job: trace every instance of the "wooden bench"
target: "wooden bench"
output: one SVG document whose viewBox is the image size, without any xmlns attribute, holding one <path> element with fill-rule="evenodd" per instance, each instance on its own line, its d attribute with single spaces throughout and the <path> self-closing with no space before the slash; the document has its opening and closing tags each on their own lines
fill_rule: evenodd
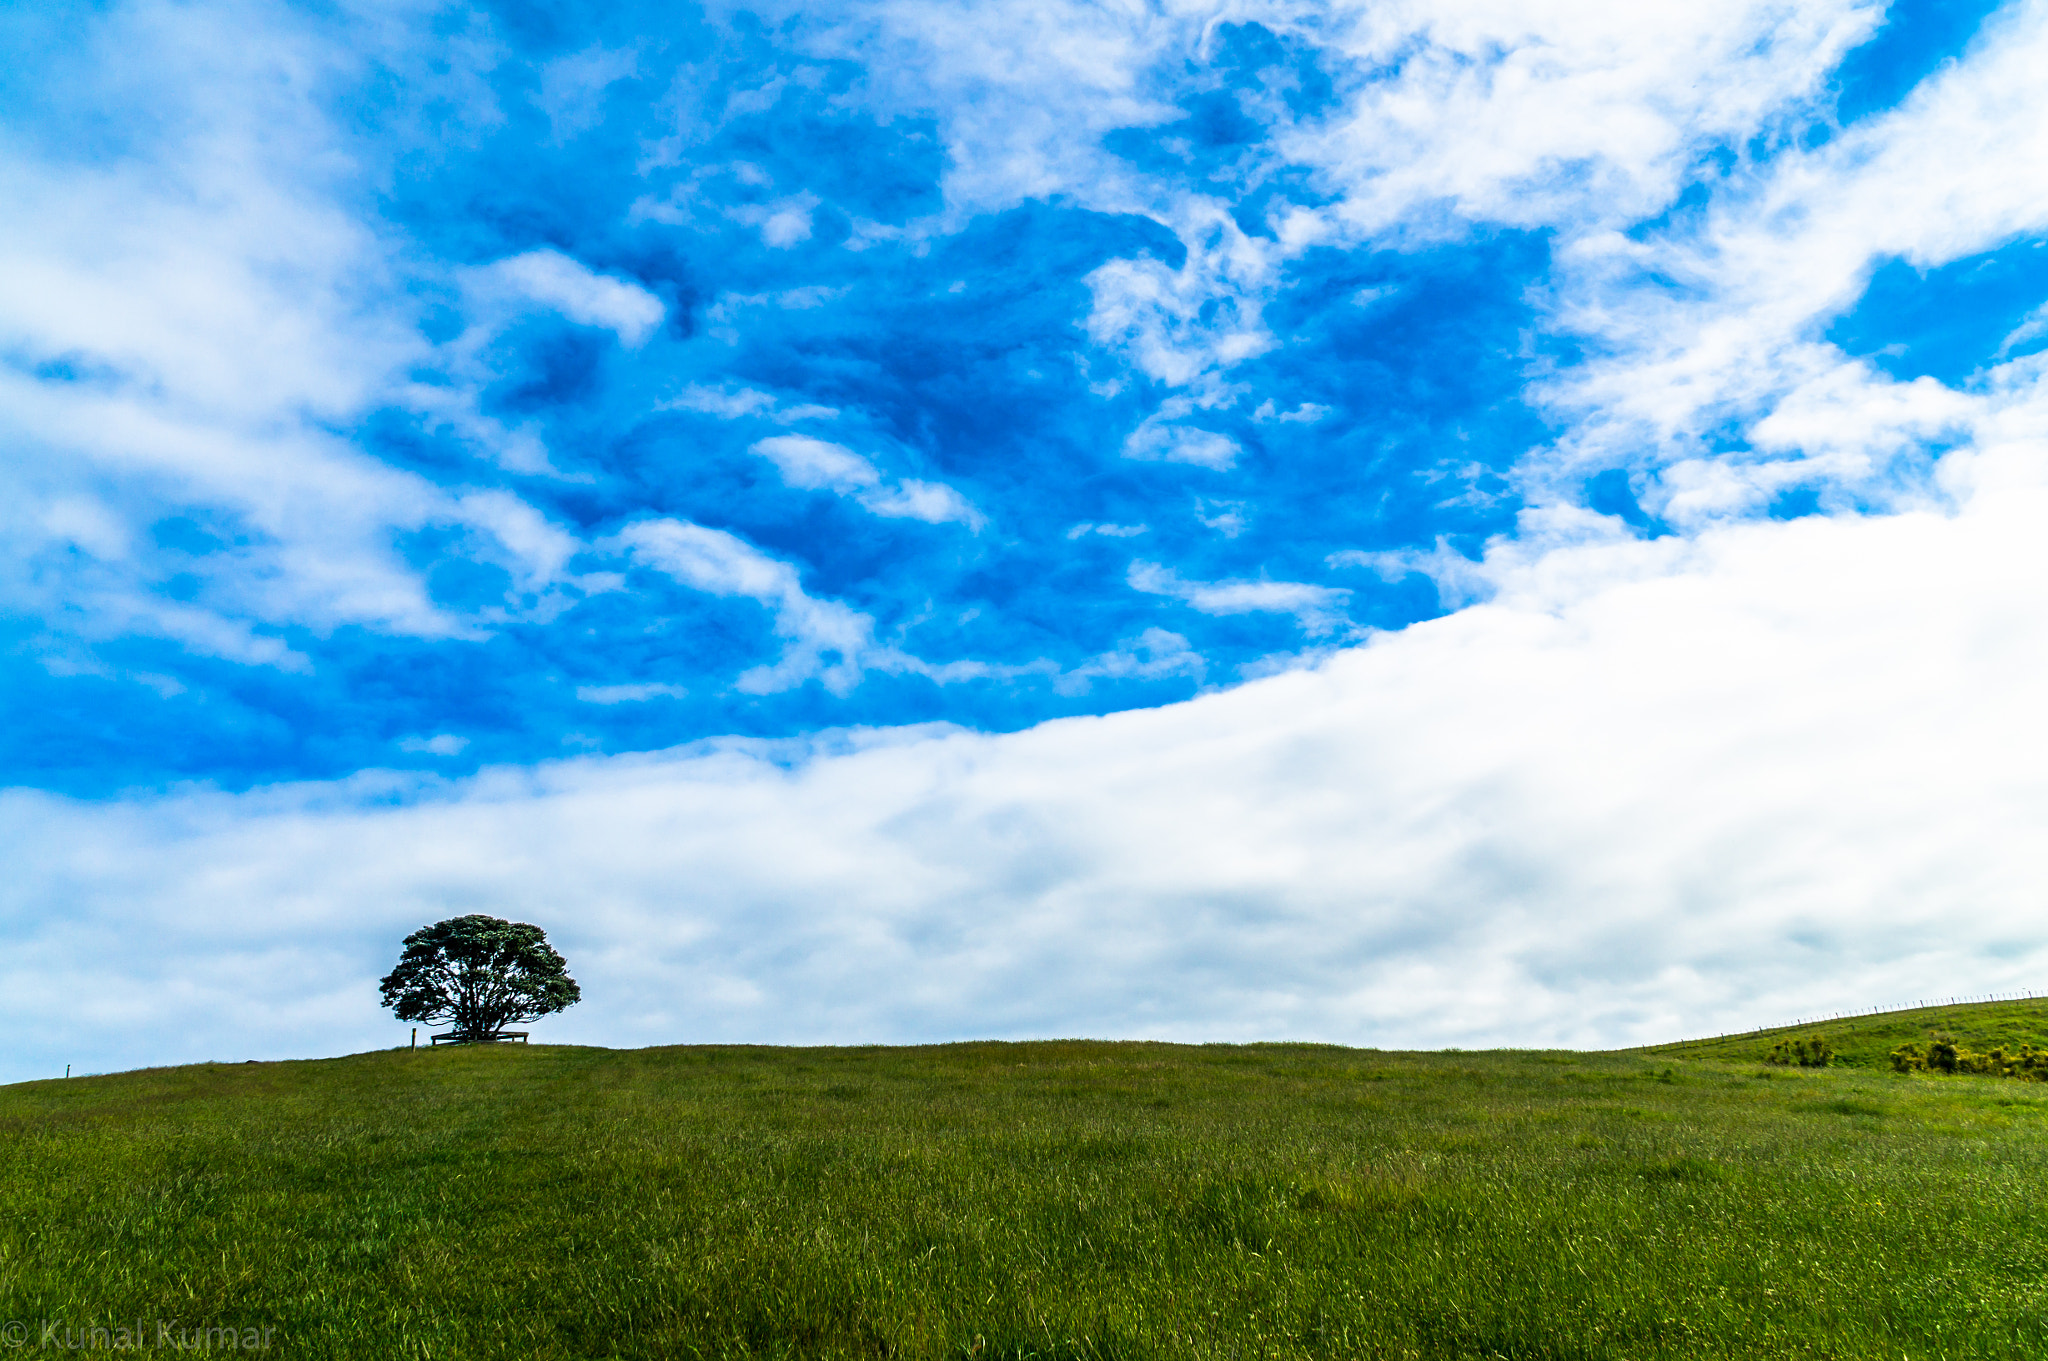
<svg viewBox="0 0 2048 1361">
<path fill-rule="evenodd" d="M 528 1042 L 529 1033 L 522 1031 L 501 1031 L 489 1038 L 476 1037 L 463 1032 L 454 1031 L 446 1033 L 430 1035 L 431 1045 L 480 1043 L 493 1042 L 508 1042 L 516 1040 L 522 1043 Z"/>
</svg>

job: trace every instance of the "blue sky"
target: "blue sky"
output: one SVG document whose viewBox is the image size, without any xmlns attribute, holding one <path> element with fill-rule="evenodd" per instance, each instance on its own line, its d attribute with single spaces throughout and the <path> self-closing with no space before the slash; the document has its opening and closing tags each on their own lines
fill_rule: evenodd
<svg viewBox="0 0 2048 1361">
<path fill-rule="evenodd" d="M 78 599 L 90 550 L 56 538 L 30 560 L 43 594 L 11 627 L 7 690 L 46 718 L 8 734 L 10 780 L 87 795 L 198 779 L 229 788 L 393 765 L 444 769 L 670 746 L 696 737 L 942 720 L 988 729 L 1175 700 L 1441 611 L 1430 579 L 1332 564 L 1332 556 L 1450 544 L 1467 555 L 1515 525 L 1514 463 L 1550 429 L 1523 387 L 1575 348 L 1543 320 L 1549 233 L 1478 220 L 1419 243 L 1363 239 L 1278 249 L 1278 223 L 1337 191 L 1283 142 L 1341 108 L 1339 92 L 1382 77 L 1256 22 L 1218 25 L 1198 49 L 1137 63 L 1128 123 L 1103 128 L 1089 159 L 1119 180 L 949 205 L 946 177 L 961 155 L 938 91 L 922 105 L 876 91 L 878 43 L 822 39 L 807 20 L 663 7 L 421 11 L 366 55 L 342 59 L 361 23 L 308 11 L 288 29 L 332 63 L 291 99 L 340 170 L 323 188 L 377 263 L 330 283 L 394 351 L 371 391 L 317 421 L 338 456 L 398 472 L 449 497 L 502 496 L 548 540 L 541 564 L 472 515 L 425 508 L 349 547 L 378 561 L 321 565 L 405 577 L 410 609 L 263 607 L 248 577 L 272 572 L 288 530 L 172 485 L 119 489 L 129 617 L 114 622 Z M 164 158 L 195 91 L 129 90 L 137 121 L 112 139 L 90 38 L 62 58 L 18 65 L 15 109 L 54 168 L 140 174 Z M 821 644 L 773 600 L 685 581 L 618 546 L 622 532 L 668 519 L 715 531 L 721 551 L 773 560 L 848 631 Z M 32 336 L 9 357 L 25 382 L 110 396 L 150 379 L 119 357 Z M 238 636 L 229 653 L 150 622 L 157 608 L 212 615 Z M 121 12 L 75 23 L 110 43 Z M 1230 253 L 1256 258 L 1256 280 L 1232 279 Z M 39 101 L 74 78 L 82 85 L 53 113 Z"/>
<path fill-rule="evenodd" d="M 360 810 L 490 802 L 500 784 L 730 752 L 793 772 L 863 746 L 1030 734 L 1052 720 L 1216 705 L 1526 608 L 1550 619 L 1654 576 L 1709 580 L 1734 543 L 1960 514 L 2029 439 L 2048 321 L 2048 202 L 2039 186 L 2038 6 L 1847 1 L 1610 13 L 1588 6 L 875 2 L 843 5 L 41 5 L 0 18 L 0 170 L 16 206 L 0 236 L 0 383 L 5 383 L 0 772 L 23 830 L 58 808 L 83 844 L 130 817 L 261 819 L 287 797 Z M 1448 694 L 1487 674 L 1509 688 L 1438 717 L 1445 753 L 1503 713 L 1544 732 L 1561 723 L 1512 692 L 1513 665 L 1476 646 L 1419 689 Z M 22 942 L 63 926 L 81 860 L 20 888 L 10 928 Z M 1181 1033 L 1169 1012 L 1047 1005 L 1004 1033 L 1095 1023 Z M 763 999 L 794 986 L 727 925 L 726 981 Z M 491 896 L 457 873 L 398 894 L 405 912 Z M 893 1037 L 975 1029 L 943 1007 L 864 1025 Z M 1655 731 L 1690 731 L 1699 712 L 1674 698 Z M 1310 1008 L 1319 1035 L 1379 1033 Z M 1308 1007 L 1325 984 L 1272 985 Z"/>
</svg>

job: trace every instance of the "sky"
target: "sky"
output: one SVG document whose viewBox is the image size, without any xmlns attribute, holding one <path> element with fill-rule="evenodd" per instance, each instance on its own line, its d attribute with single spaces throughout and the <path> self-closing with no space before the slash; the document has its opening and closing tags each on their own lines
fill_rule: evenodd
<svg viewBox="0 0 2048 1361">
<path fill-rule="evenodd" d="M 575 1043 L 854 1043 L 1063 1036 L 1472 1047 L 1637 1044 L 1931 997 L 2048 988 L 2048 732 L 2041 688 L 2048 634 L 2048 3 L 1607 4 L 1492 0 L 888 0 L 827 4 L 141 3 L 14 6 L 0 26 L 0 763 L 0 1080 L 208 1059 L 299 1057 L 406 1042 L 375 996 L 408 930 L 471 910 L 539 923 L 568 957 L 587 1000 L 535 1034 Z"/>
</svg>

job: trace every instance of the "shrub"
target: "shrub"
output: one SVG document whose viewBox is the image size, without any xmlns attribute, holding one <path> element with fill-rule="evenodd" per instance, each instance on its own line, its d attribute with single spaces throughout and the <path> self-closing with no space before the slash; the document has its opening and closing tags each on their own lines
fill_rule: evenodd
<svg viewBox="0 0 2048 1361">
<path fill-rule="evenodd" d="M 2030 1044 L 2023 1044 L 2016 1054 L 2007 1059 L 2007 1075 L 2021 1080 L 2038 1081 L 2048 1081 L 2048 1049 L 2038 1049 Z"/>
<path fill-rule="evenodd" d="M 1826 1067 L 1833 1061 L 1834 1051 L 1827 1040 L 1818 1035 L 1778 1041 L 1763 1058 L 1766 1063 L 1790 1066 L 1811 1067 Z"/>
<path fill-rule="evenodd" d="M 1946 1036 L 1937 1036 L 1925 1046 L 1913 1043 L 1902 1045 L 1891 1051 L 1890 1060 L 1894 1072 L 1905 1073 L 1926 1071 L 1983 1075 L 2027 1081 L 2048 1081 L 2048 1049 L 2036 1049 L 2032 1044 L 2023 1044 L 2011 1052 L 2001 1045 L 1983 1053 L 1970 1051 Z"/>
</svg>

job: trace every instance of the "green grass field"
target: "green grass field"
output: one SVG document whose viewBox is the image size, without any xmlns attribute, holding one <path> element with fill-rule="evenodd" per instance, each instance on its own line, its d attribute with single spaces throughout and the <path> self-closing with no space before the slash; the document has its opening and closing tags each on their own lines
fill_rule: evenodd
<svg viewBox="0 0 2048 1361">
<path fill-rule="evenodd" d="M 1523 1357 L 2048 1357 L 2048 1085 L 1881 1071 L 1899 1025 L 2014 1041 L 2048 1028 L 2048 1004 L 1993 1004 L 1980 1012 L 1842 1022 L 1837 1047 L 1877 1063 L 1812 1071 L 1762 1067 L 1768 1035 L 1633 1053 L 1389 1053 L 1308 1046 L 1195 1047 L 1077 1042 L 834 1049 L 506 1047 L 366 1054 L 326 1061 L 189 1067 L 0 1087 L 0 1318 L 27 1324 L 25 1352 L 142 1322 L 145 1341 L 268 1327 L 275 1355 L 318 1357 Z"/>
</svg>

